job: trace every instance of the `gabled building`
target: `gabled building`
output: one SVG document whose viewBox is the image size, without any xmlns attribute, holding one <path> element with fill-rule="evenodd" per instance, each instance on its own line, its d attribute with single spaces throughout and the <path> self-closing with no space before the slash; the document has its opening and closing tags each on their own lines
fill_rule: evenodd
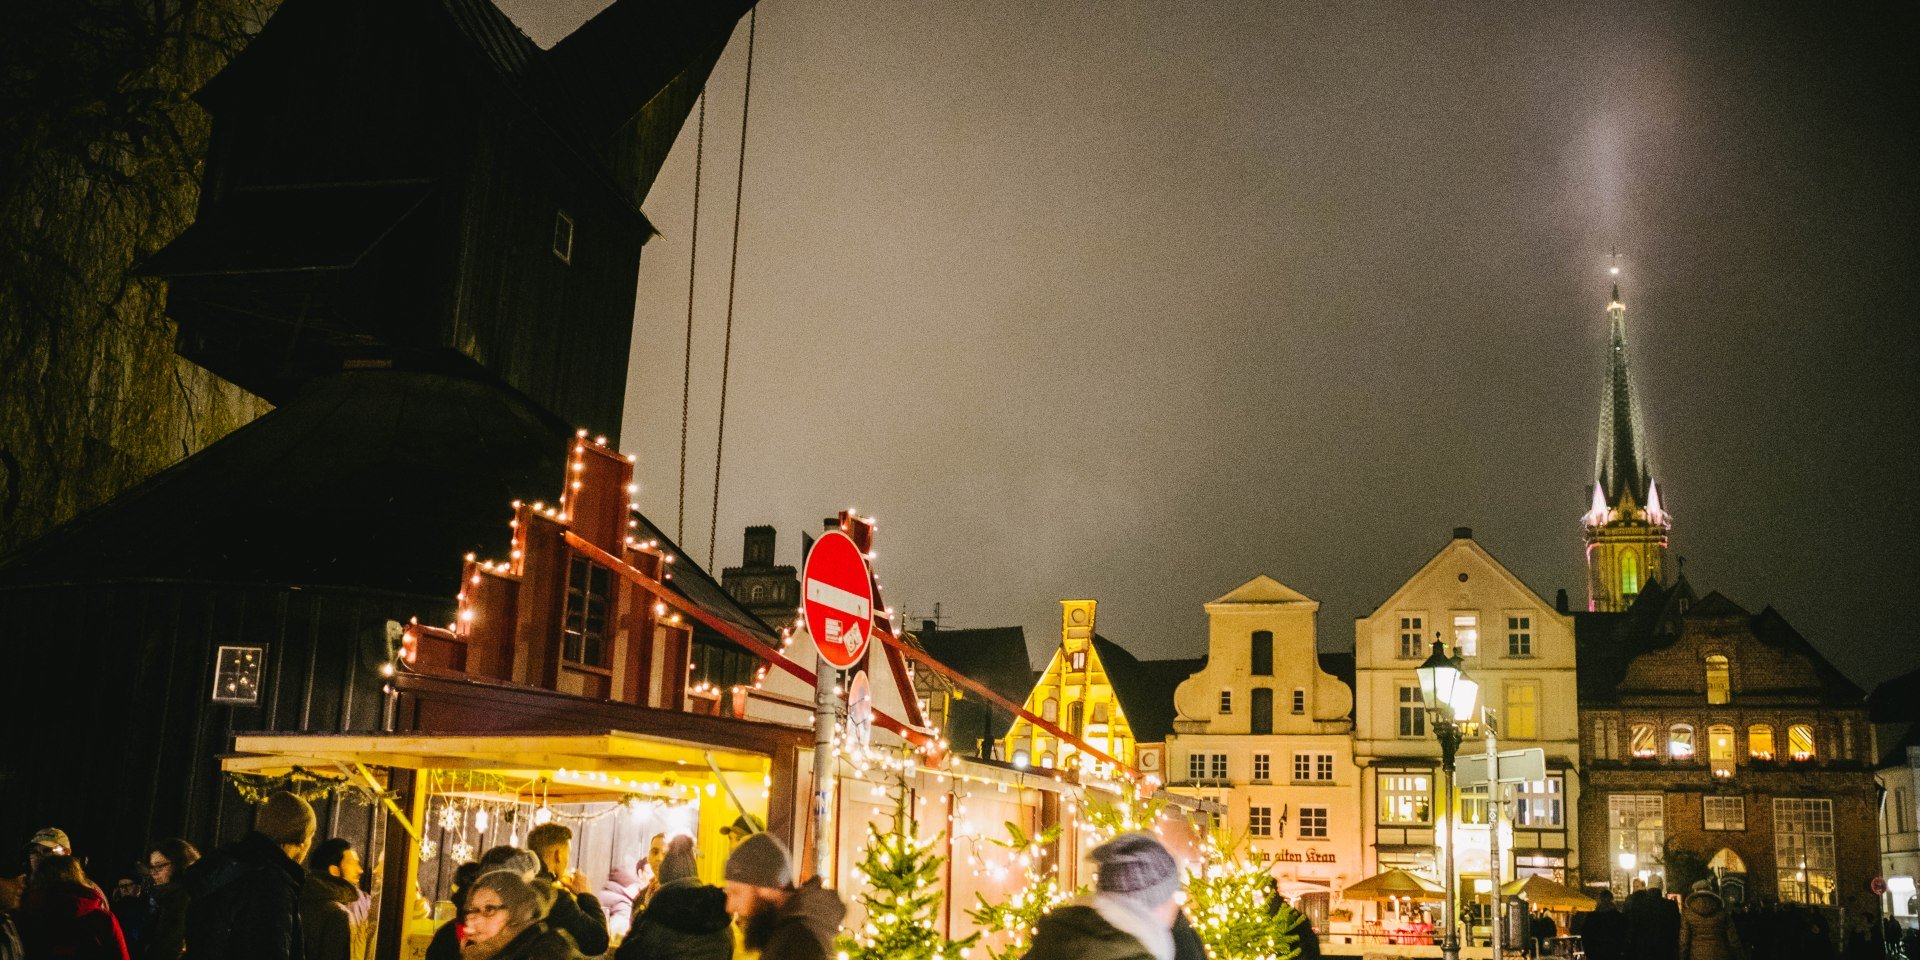
<svg viewBox="0 0 1920 960">
<path fill-rule="evenodd" d="M 1501 750 L 1541 748 L 1547 759 L 1547 779 L 1519 785 L 1509 822 L 1512 835 L 1501 843 L 1503 877 L 1537 873 L 1568 883 L 1580 870 L 1576 822 L 1578 746 L 1573 618 L 1548 604 L 1473 539 L 1471 529 L 1457 527 L 1451 540 L 1370 614 L 1356 621 L 1354 755 L 1361 769 L 1360 810 L 1367 874 L 1395 867 L 1439 878 L 1443 784 L 1438 783 L 1440 748 L 1428 723 L 1415 670 L 1438 640 L 1463 657 L 1465 672 L 1480 684 L 1480 703 L 1495 717 Z M 1491 877 L 1485 790 L 1466 790 L 1457 797 L 1454 833 L 1461 892 Z M 1469 736 L 1461 754 L 1484 751 L 1481 743 Z"/>
<path fill-rule="evenodd" d="M 1680 890 L 1710 878 L 1731 901 L 1778 901 L 1844 907 L 1849 917 L 1871 911 L 1875 899 L 1867 884 L 1880 871 L 1872 735 L 1863 694 L 1771 607 L 1755 615 L 1717 592 L 1698 599 L 1683 576 L 1671 589 L 1650 585 L 1626 614 L 1584 614 L 1579 617 L 1580 710 L 1583 760 L 1579 806 L 1587 884 L 1609 884 L 1619 896 L 1638 880 Z"/>
<path fill-rule="evenodd" d="M 1590 611 L 1615 612 L 1627 609 L 1644 586 L 1662 579 L 1672 518 L 1665 512 L 1650 466 L 1647 440 L 1629 368 L 1624 305 L 1616 284 L 1608 305 L 1610 335 L 1595 457 L 1595 477 L 1590 509 L 1582 518 L 1585 539 Z"/>
<path fill-rule="evenodd" d="M 1881 875 L 1888 886 L 1882 898 L 1882 914 L 1896 918 L 1904 927 L 1913 928 L 1920 913 L 1920 890 L 1916 890 L 1916 879 L 1920 877 L 1920 669 L 1880 683 L 1869 698 L 1870 713 L 1882 751 L 1875 773 L 1881 791 L 1880 830 Z"/>
<path fill-rule="evenodd" d="M 1035 682 L 1022 626 L 965 629 L 941 628 L 936 621 L 926 620 L 909 638 L 935 659 L 963 675 L 981 683 L 1013 703 L 1024 703 Z M 941 730 L 953 753 L 1006 761 L 1002 746 L 1014 720 L 1013 712 L 993 704 L 926 668 L 914 671 L 914 685 L 923 702 L 928 723 Z"/>
<path fill-rule="evenodd" d="M 1318 662 L 1314 621 L 1319 603 L 1263 574 L 1205 605 L 1209 623 L 1208 658 L 1176 689 L 1174 732 L 1167 740 L 1169 790 L 1222 801 L 1231 835 L 1245 840 L 1255 861 L 1272 862 L 1274 875 L 1324 930 L 1333 890 L 1361 877 L 1359 779 L 1352 757 L 1352 689 Z"/>
</svg>

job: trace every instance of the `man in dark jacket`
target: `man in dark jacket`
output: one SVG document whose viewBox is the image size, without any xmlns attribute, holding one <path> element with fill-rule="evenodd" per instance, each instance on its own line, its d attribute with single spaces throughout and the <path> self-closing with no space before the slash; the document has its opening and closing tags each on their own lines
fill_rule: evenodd
<svg viewBox="0 0 1920 960">
<path fill-rule="evenodd" d="M 733 954 L 733 940 L 724 891 L 701 883 L 696 874 L 697 857 L 691 837 L 678 836 L 667 846 L 654 872 L 661 884 L 634 922 L 631 930 L 615 954 L 615 960 L 730 960 Z"/>
<path fill-rule="evenodd" d="M 308 860 L 308 870 L 300 894 L 300 911 L 305 947 L 305 960 L 366 960 L 369 944 L 370 897 L 357 886 L 363 872 L 360 859 L 348 840 L 332 838 L 316 845 Z"/>
<path fill-rule="evenodd" d="M 1090 855 L 1098 872 L 1093 895 L 1059 908 L 1041 919 L 1025 960 L 1171 960 L 1177 951 L 1172 928 L 1181 910 L 1174 898 L 1180 883 L 1178 865 L 1169 852 L 1150 833 L 1124 833 L 1094 849 Z"/>
<path fill-rule="evenodd" d="M 541 869 L 536 878 L 535 887 L 553 895 L 553 905 L 545 920 L 549 927 L 566 932 L 581 952 L 589 957 L 598 956 L 606 951 L 610 942 L 606 919 L 598 898 L 588 891 L 588 879 L 570 866 L 572 830 L 563 824 L 551 822 L 534 827 L 528 834 L 527 846 L 541 861 Z"/>
<path fill-rule="evenodd" d="M 1596 906 L 1593 911 L 1577 914 L 1570 923 L 1570 933 L 1582 937 L 1582 948 L 1589 960 L 1625 960 L 1628 940 L 1628 922 L 1626 916 L 1615 906 L 1612 890 L 1601 888 L 1595 892 Z"/>
<path fill-rule="evenodd" d="M 1673 960 L 1677 948 L 1680 929 L 1680 916 L 1678 907 L 1664 896 L 1661 887 L 1650 885 L 1644 889 L 1636 891 L 1629 896 L 1625 911 L 1629 926 L 1629 949 L 1627 955 L 1637 960 Z"/>
<path fill-rule="evenodd" d="M 316 820 L 310 805 L 298 797 L 285 792 L 273 794 L 257 809 L 254 829 L 237 842 L 201 860 L 188 870 L 183 881 L 191 898 L 187 921 L 187 960 L 302 960 L 303 940 L 298 911 L 299 892 L 306 873 L 300 864 L 310 847 Z"/>
<path fill-rule="evenodd" d="M 836 955 L 834 944 L 846 907 L 837 894 L 822 887 L 817 877 L 795 888 L 791 858 L 784 846 L 770 834 L 756 833 L 741 841 L 729 856 L 724 869 L 726 908 L 741 925 L 747 949 L 760 951 L 760 960 L 826 960 Z"/>
</svg>

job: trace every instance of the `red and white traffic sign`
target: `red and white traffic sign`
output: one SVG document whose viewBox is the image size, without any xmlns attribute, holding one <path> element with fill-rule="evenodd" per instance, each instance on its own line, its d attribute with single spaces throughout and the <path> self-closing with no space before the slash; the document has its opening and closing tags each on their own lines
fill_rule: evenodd
<svg viewBox="0 0 1920 960">
<path fill-rule="evenodd" d="M 873 604 L 872 582 L 864 556 L 849 536 L 839 531 L 830 531 L 815 543 L 806 561 L 803 577 L 805 618 L 808 629 L 821 656 L 835 667 L 844 669 L 859 663 L 865 654 L 872 626 Z"/>
</svg>

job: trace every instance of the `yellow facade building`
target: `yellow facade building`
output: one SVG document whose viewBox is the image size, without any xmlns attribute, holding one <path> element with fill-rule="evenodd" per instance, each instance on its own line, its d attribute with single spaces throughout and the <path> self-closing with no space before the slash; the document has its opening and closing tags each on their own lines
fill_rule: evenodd
<svg viewBox="0 0 1920 960">
<path fill-rule="evenodd" d="M 1062 641 L 1030 692 L 1024 708 L 1122 762 L 1132 766 L 1138 742 L 1095 641 L 1097 601 L 1089 599 L 1062 600 Z M 1078 750 L 1023 718 L 1016 718 L 1006 738 L 1005 756 L 1017 765 L 1031 765 L 1046 768 L 1076 766 Z"/>
</svg>

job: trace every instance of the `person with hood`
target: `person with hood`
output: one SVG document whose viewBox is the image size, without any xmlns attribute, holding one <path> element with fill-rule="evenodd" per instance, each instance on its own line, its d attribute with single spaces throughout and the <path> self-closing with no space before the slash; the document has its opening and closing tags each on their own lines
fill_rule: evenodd
<svg viewBox="0 0 1920 960">
<path fill-rule="evenodd" d="M 733 954 L 733 941 L 725 891 L 701 883 L 696 874 L 697 856 L 691 836 L 675 836 L 664 852 L 657 866 L 658 888 L 615 953 L 615 960 L 729 960 Z"/>
<path fill-rule="evenodd" d="M 149 888 L 152 916 L 148 931 L 138 950 L 139 960 L 180 960 L 185 949 L 186 923 L 189 899 L 181 879 L 189 868 L 201 858 L 197 849 L 183 839 L 172 838 L 150 843 L 147 853 Z"/>
<path fill-rule="evenodd" d="M 1734 925 L 1721 897 L 1712 891 L 1710 881 L 1702 880 L 1695 883 L 1685 901 L 1677 943 L 1677 960 L 1737 960 L 1741 957 L 1740 942 Z"/>
<path fill-rule="evenodd" d="M 371 899 L 358 885 L 363 871 L 360 859 L 350 842 L 341 838 L 331 838 L 317 845 L 308 860 L 308 871 L 300 893 L 300 909 L 305 948 L 305 960 L 365 960 L 369 950 Z"/>
<path fill-rule="evenodd" d="M 792 861 L 787 849 L 771 834 L 755 833 L 742 840 L 728 857 L 724 871 L 726 909 L 741 926 L 746 948 L 759 951 L 761 960 L 826 960 L 837 955 L 834 945 L 846 907 L 836 893 L 821 886 L 818 876 L 795 888 Z"/>
<path fill-rule="evenodd" d="M 1024 960 L 1173 960 L 1176 947 L 1172 931 L 1180 908 L 1174 897 L 1180 886 L 1179 866 L 1164 846 L 1149 833 L 1124 833 L 1094 849 L 1090 855 L 1097 869 L 1094 893 L 1043 917 Z"/>
<path fill-rule="evenodd" d="M 543 922 L 549 902 L 547 893 L 512 870 L 494 870 L 479 877 L 467 895 L 462 915 L 466 939 L 460 950 L 461 960 L 585 960 L 565 933 Z"/>
<path fill-rule="evenodd" d="M 96 887 L 89 882 L 75 857 L 64 855 L 46 855 L 38 860 L 19 913 L 19 932 L 27 957 L 67 960 L 128 960 L 128 951 L 119 923 Z"/>
<path fill-rule="evenodd" d="M 185 875 L 186 890 L 190 897 L 187 919 L 187 960 L 302 960 L 304 941 L 299 914 L 299 896 L 306 872 L 301 865 L 311 844 L 316 823 L 314 813 L 306 801 L 286 791 L 273 794 L 256 810 L 254 829 L 238 841 L 198 861 Z"/>
<path fill-rule="evenodd" d="M 588 880 L 579 871 L 571 869 L 571 850 L 572 830 L 563 824 L 550 822 L 533 827 L 527 835 L 527 846 L 539 860 L 540 868 L 534 885 L 549 887 L 553 896 L 551 911 L 545 920 L 551 927 L 566 932 L 580 950 L 592 957 L 605 953 L 610 943 L 608 927 L 599 899 L 588 891 Z"/>
</svg>

